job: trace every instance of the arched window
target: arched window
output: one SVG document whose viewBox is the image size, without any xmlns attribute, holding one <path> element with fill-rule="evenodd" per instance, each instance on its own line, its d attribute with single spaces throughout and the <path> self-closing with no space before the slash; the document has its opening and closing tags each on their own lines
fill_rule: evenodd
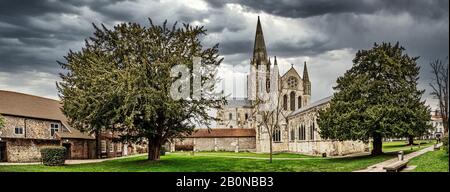
<svg viewBox="0 0 450 192">
<path fill-rule="evenodd" d="M 246 114 L 245 112 L 245 120 L 247 121 L 249 117 L 247 112 Z"/>
<path fill-rule="evenodd" d="M 283 109 L 286 110 L 287 110 L 287 104 L 288 98 L 287 100 L 287 95 L 284 95 L 283 98 Z"/>
<path fill-rule="evenodd" d="M 272 138 L 274 142 L 280 142 L 281 140 L 281 130 L 279 128 L 275 128 L 273 132 Z"/>
<path fill-rule="evenodd" d="M 232 120 L 232 116 L 233 117 L 231 112 L 230 114 L 229 112 L 229 120 Z"/>
<path fill-rule="evenodd" d="M 290 132 L 290 141 L 294 141 L 295 139 L 295 129 L 292 128 Z"/>
<path fill-rule="evenodd" d="M 299 96 L 298 99 L 298 108 L 299 110 L 302 106 L 302 103 L 301 96 Z"/>
<path fill-rule="evenodd" d="M 315 123 L 313 120 L 312 125 L 311 127 L 310 125 L 310 140 L 314 140 L 314 135 L 315 127 Z"/>
<path fill-rule="evenodd" d="M 295 96 L 296 98 L 295 93 L 293 90 L 290 94 L 290 110 L 293 111 L 295 110 Z"/>
<path fill-rule="evenodd" d="M 305 126 L 304 125 L 300 125 L 299 129 L 298 133 L 299 131 L 299 137 L 298 135 L 299 139 L 300 140 L 306 140 Z"/>
</svg>

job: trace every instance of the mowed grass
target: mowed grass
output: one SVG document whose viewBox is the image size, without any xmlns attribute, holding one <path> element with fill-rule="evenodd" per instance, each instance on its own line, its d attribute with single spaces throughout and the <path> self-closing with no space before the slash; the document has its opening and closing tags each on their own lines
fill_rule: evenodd
<svg viewBox="0 0 450 192">
<path fill-rule="evenodd" d="M 387 152 L 404 151 L 405 153 L 409 153 L 434 145 L 436 142 L 433 140 L 419 140 L 413 142 L 417 145 L 410 146 L 407 141 L 397 141 L 387 142 L 383 142 L 383 152 Z"/>
<path fill-rule="evenodd" d="M 439 150 L 437 151 L 432 151 L 428 152 L 423 155 L 414 158 L 410 161 L 409 165 L 417 166 L 416 168 L 411 171 L 416 172 L 449 172 L 449 156 L 446 152 L 445 150 Z"/>
<path fill-rule="evenodd" d="M 236 153 L 234 152 L 227 152 L 223 151 L 225 152 L 195 152 L 194 155 L 201 156 L 206 156 L 227 157 L 235 157 L 254 158 L 269 158 L 269 154 L 267 153 L 263 153 L 243 152 Z M 319 158 L 318 156 L 314 156 L 295 153 L 289 153 L 284 152 L 280 153 L 274 153 L 273 155 L 273 159 L 281 158 L 285 159 L 286 158 Z M 186 155 L 190 155 L 193 153 L 191 152 L 177 152 L 173 154 Z"/>
<path fill-rule="evenodd" d="M 300 154 L 288 153 L 277 153 L 273 155 L 273 162 L 269 163 L 267 159 L 270 155 L 262 153 L 240 152 L 241 153 L 227 152 L 188 152 L 181 152 L 171 153 L 161 157 L 161 160 L 154 162 L 146 160 L 146 156 L 138 156 L 96 163 L 51 167 L 40 165 L 6 165 L 0 166 L 0 172 L 348 172 L 363 169 L 371 165 L 396 157 L 395 151 L 404 150 L 406 153 L 419 150 L 434 144 L 434 142 L 428 142 L 420 141 L 422 146 L 413 146 L 413 150 L 408 146 L 406 141 L 397 141 L 393 142 L 383 142 L 383 150 L 386 154 L 378 156 L 372 156 L 368 155 L 356 157 L 330 158 L 325 158 Z"/>
<path fill-rule="evenodd" d="M 147 161 L 145 156 L 140 156 L 114 160 L 98 163 L 60 166 L 56 167 L 51 167 L 40 165 L 16 165 L 0 166 L 0 172 L 347 172 L 362 169 L 368 166 L 394 157 L 391 155 L 385 155 L 374 157 L 368 156 L 341 158 L 310 158 L 303 160 L 279 160 L 275 159 L 271 164 L 268 160 L 254 159 L 229 158 L 206 156 L 198 156 L 171 154 L 165 156 L 162 156 L 160 161 L 154 162 Z"/>
</svg>

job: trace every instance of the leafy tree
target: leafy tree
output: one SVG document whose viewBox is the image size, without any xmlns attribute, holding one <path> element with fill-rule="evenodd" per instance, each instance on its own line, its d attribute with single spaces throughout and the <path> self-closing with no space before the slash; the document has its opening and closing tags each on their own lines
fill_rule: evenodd
<svg viewBox="0 0 450 192">
<path fill-rule="evenodd" d="M 361 50 L 357 52 L 356 56 L 353 60 L 353 67 L 342 76 L 337 79 L 337 84 L 334 88 L 335 92 L 328 108 L 319 112 L 318 124 L 321 128 L 320 134 L 323 138 L 341 140 L 361 140 L 367 143 L 371 138 L 373 141 L 372 155 L 377 155 L 382 153 L 382 137 L 411 137 L 418 136 L 426 132 L 429 127 L 426 123 L 429 119 L 429 110 L 420 99 L 424 90 L 417 90 L 417 83 L 419 72 L 419 68 L 416 63 L 417 57 L 411 57 L 404 53 L 405 49 L 398 44 L 382 43 L 381 45 L 375 44 L 373 48 L 369 50 Z"/>
<path fill-rule="evenodd" d="M 1 114 L 0 115 L 0 129 L 4 127 L 5 123 L 5 121 Z"/>
<path fill-rule="evenodd" d="M 194 123 L 208 125 L 214 118 L 207 113 L 209 109 L 219 107 L 223 102 L 224 98 L 193 99 L 187 98 L 175 99 L 171 97 L 171 87 L 173 82 L 183 78 L 179 76 L 171 77 L 171 71 L 177 64 L 184 64 L 190 71 L 194 70 L 193 57 L 201 57 L 201 64 L 212 71 L 221 64 L 218 53 L 218 45 L 204 49 L 199 38 L 206 33 L 206 28 L 185 24 L 181 27 L 177 27 L 176 22 L 171 28 L 167 27 L 167 20 L 162 26 L 154 25 L 150 19 L 150 26 L 144 27 L 134 23 L 123 23 L 116 26 L 112 29 L 108 29 L 103 25 L 100 29 L 94 25 L 95 31 L 94 36 L 86 40 L 85 47 L 79 52 L 70 52 L 66 58 L 67 62 L 60 65 L 69 72 L 60 76 L 64 80 L 58 84 L 60 95 L 64 103 L 63 111 L 73 122 L 90 130 L 109 130 L 120 133 L 122 141 L 148 143 L 148 160 L 159 160 L 161 146 L 166 142 L 191 133 L 194 129 Z M 211 97 L 217 78 L 211 73 L 203 74 L 200 78 L 201 88 L 190 89 L 189 93 L 191 97 L 200 91 L 204 97 Z M 192 82 L 199 77 L 194 75 L 184 79 L 188 82 Z"/>
</svg>

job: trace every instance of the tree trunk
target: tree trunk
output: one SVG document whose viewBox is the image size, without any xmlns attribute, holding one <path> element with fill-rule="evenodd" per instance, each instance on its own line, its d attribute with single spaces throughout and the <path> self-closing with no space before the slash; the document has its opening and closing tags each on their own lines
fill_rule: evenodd
<svg viewBox="0 0 450 192">
<path fill-rule="evenodd" d="M 99 131 L 95 131 L 94 135 L 95 133 L 96 143 L 96 147 L 95 154 L 97 159 L 100 159 L 101 157 L 101 140 L 100 136 Z"/>
<path fill-rule="evenodd" d="M 414 136 L 409 136 L 408 139 L 408 145 L 414 145 Z"/>
<path fill-rule="evenodd" d="M 148 160 L 155 161 L 160 160 L 160 153 L 161 145 L 156 139 L 152 140 L 151 141 L 149 137 L 148 142 Z"/>
<path fill-rule="evenodd" d="M 273 135 L 269 136 L 269 142 L 270 140 L 269 144 L 270 143 L 269 149 L 270 147 L 269 152 L 269 162 L 272 163 L 272 155 L 273 151 L 272 144 L 272 136 Z"/>
<path fill-rule="evenodd" d="M 374 133 L 373 136 L 373 148 L 371 154 L 374 155 L 379 155 L 383 153 L 382 150 L 382 138 L 380 134 L 378 133 Z"/>
</svg>

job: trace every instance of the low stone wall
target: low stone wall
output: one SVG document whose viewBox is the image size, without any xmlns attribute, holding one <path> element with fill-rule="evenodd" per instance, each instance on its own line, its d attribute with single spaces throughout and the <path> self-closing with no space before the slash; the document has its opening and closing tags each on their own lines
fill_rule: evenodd
<svg viewBox="0 0 450 192">
<path fill-rule="evenodd" d="M 43 140 L 21 139 L 2 139 L 7 142 L 6 143 L 7 153 L 7 158 L 8 162 L 35 162 L 40 161 L 41 157 L 40 150 L 41 147 L 46 146 L 59 146 L 59 141 Z"/>
<path fill-rule="evenodd" d="M 338 141 L 321 140 L 317 141 L 297 141 L 289 143 L 289 151 L 294 152 L 313 155 L 320 155 L 325 153 L 329 156 L 338 156 L 367 151 L 365 150 L 368 149 L 368 144 L 358 141 Z"/>
<path fill-rule="evenodd" d="M 256 142 L 254 137 L 220 137 L 218 138 L 189 138 L 179 139 L 175 141 L 175 145 L 194 145 L 194 150 L 197 151 L 256 151 Z M 172 150 L 175 148 L 173 145 Z"/>
</svg>

